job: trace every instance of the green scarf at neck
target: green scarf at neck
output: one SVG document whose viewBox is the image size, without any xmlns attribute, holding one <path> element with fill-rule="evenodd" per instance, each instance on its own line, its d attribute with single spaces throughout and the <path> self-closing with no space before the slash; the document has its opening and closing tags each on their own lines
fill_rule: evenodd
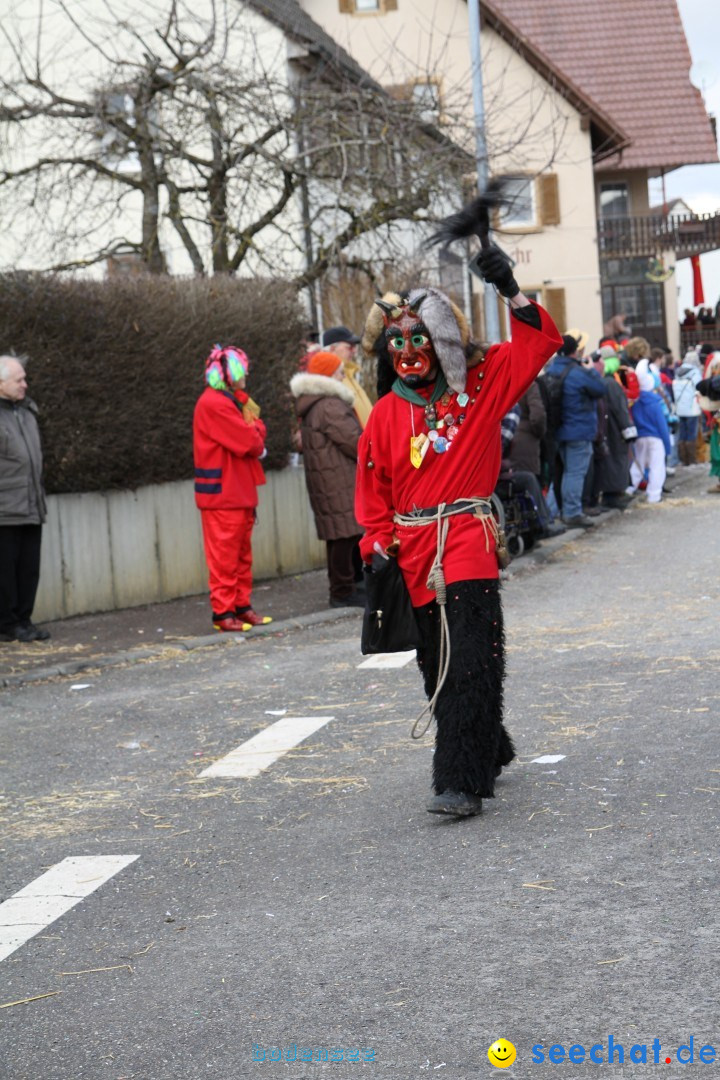
<svg viewBox="0 0 720 1080">
<path fill-rule="evenodd" d="M 415 391 L 410 388 L 398 377 L 394 382 L 391 389 L 399 397 L 423 408 L 438 401 L 448 388 L 447 380 L 441 369 L 438 373 L 434 387 L 429 400 L 423 397 Z"/>
</svg>

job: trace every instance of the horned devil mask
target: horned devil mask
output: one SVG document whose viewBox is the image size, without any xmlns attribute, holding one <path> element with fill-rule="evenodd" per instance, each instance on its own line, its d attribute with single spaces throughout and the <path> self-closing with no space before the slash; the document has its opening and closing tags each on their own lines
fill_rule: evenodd
<svg viewBox="0 0 720 1080">
<path fill-rule="evenodd" d="M 376 302 L 383 312 L 385 328 L 384 332 L 390 359 L 396 373 L 409 387 L 413 388 L 426 384 L 436 373 L 438 360 L 427 328 L 416 311 L 426 294 L 422 294 L 413 304 L 409 303 L 399 307 L 387 303 L 381 300 Z"/>
<path fill-rule="evenodd" d="M 412 290 L 404 296 L 390 294 L 383 299 L 375 301 L 377 316 L 369 316 L 366 331 L 367 339 L 382 330 L 390 360 L 397 375 L 412 389 L 434 380 L 438 365 L 446 376 L 449 386 L 458 393 L 464 391 L 467 374 L 465 347 L 469 336 L 464 318 L 445 294 L 433 288 Z"/>
</svg>

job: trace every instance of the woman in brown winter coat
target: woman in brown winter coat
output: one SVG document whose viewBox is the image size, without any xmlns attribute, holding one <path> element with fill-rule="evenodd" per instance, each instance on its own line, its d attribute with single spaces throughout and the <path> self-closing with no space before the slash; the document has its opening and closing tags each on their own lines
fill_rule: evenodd
<svg viewBox="0 0 720 1080">
<path fill-rule="evenodd" d="M 311 355 L 306 371 L 295 374 L 290 383 L 291 392 L 296 401 L 296 410 L 299 421 L 307 487 L 319 539 L 326 541 L 331 607 L 364 606 L 363 598 L 354 590 L 353 549 L 363 532 L 354 515 L 354 504 L 357 446 L 362 430 L 354 411 L 354 396 L 351 389 L 345 385 L 342 360 L 333 353 L 321 351 Z"/>
<path fill-rule="evenodd" d="M 510 458 L 514 468 L 532 473 L 539 481 L 541 477 L 541 445 L 547 429 L 547 420 L 546 411 L 539 385 L 536 379 L 519 401 L 520 419 L 510 449 Z"/>
</svg>

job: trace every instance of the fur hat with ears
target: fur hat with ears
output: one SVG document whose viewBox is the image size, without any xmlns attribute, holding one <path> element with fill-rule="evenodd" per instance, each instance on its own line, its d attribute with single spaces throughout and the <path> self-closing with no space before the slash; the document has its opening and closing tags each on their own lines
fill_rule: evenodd
<svg viewBox="0 0 720 1080">
<path fill-rule="evenodd" d="M 428 330 L 438 361 L 450 387 L 460 394 L 464 390 L 467 376 L 468 361 L 476 362 L 480 357 L 479 347 L 471 342 L 469 328 L 465 316 L 446 294 L 437 289 L 429 287 L 413 289 L 403 294 L 387 293 L 382 298 L 383 303 L 397 308 L 398 317 L 403 306 L 411 305 Z M 362 346 L 365 353 L 378 359 L 378 397 L 388 391 L 395 376 L 390 363 L 384 335 L 386 317 L 381 307 L 374 303 L 367 317 L 362 340 Z M 392 375 L 386 370 L 389 364 Z"/>
</svg>

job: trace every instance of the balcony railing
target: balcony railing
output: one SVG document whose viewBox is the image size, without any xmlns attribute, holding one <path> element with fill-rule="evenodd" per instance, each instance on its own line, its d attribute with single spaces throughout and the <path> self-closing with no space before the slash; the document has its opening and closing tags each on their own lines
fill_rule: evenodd
<svg viewBox="0 0 720 1080">
<path fill-rule="evenodd" d="M 720 351 L 720 323 L 713 323 L 689 328 L 681 325 L 681 358 L 689 350 L 702 343 L 706 343 L 712 345 L 716 351 Z"/>
<path fill-rule="evenodd" d="M 715 214 L 672 216 L 636 216 L 610 217 L 598 220 L 598 238 L 600 255 L 606 257 L 650 256 L 661 251 L 673 249 L 678 259 L 720 249 L 720 213 Z"/>
</svg>

